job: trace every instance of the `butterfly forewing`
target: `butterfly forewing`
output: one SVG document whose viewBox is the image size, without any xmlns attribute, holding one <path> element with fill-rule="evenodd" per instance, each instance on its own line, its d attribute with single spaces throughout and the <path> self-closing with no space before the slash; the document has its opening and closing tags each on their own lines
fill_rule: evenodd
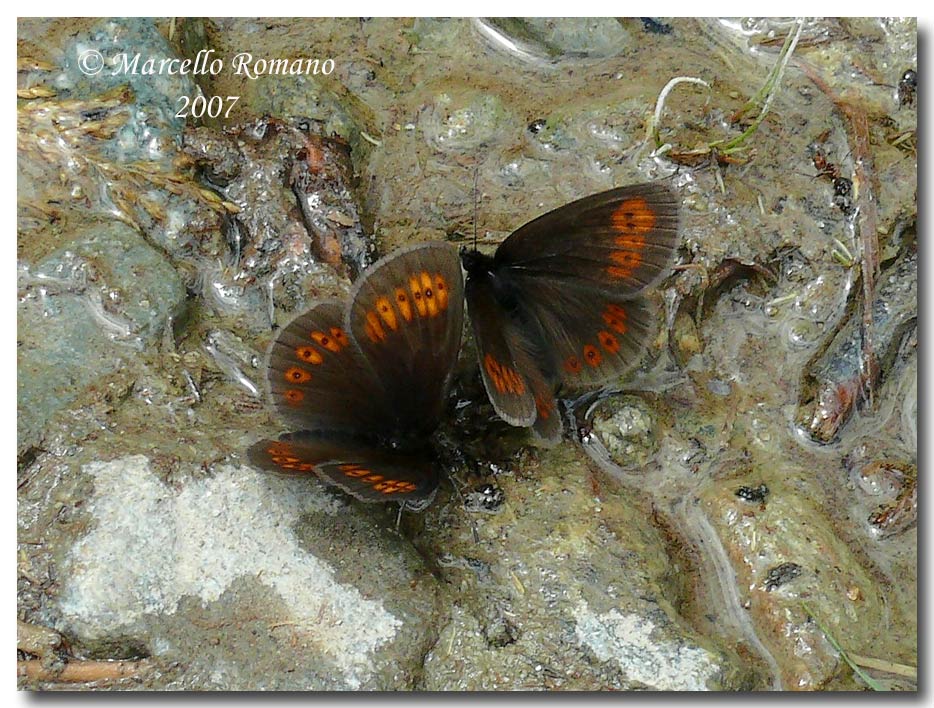
<svg viewBox="0 0 934 708">
<path fill-rule="evenodd" d="M 357 435 L 332 431 L 303 431 L 284 435 L 278 440 L 263 440 L 252 446 L 247 453 L 253 465 L 262 469 L 286 475 L 315 475 L 363 501 L 370 502 L 401 501 L 417 504 L 432 497 L 438 485 L 438 475 L 425 456 L 398 453 L 367 442 Z"/>
<path fill-rule="evenodd" d="M 301 429 L 325 429 L 356 428 L 379 431 L 387 428 L 383 422 L 388 414 L 387 407 L 380 399 L 371 397 L 376 382 L 357 345 L 347 333 L 344 322 L 345 305 L 338 301 L 327 301 L 314 304 L 282 329 L 270 350 L 267 369 L 267 378 L 272 402 L 285 420 Z"/>
<path fill-rule="evenodd" d="M 463 278 L 456 251 L 447 244 L 436 242 L 403 249 L 376 264 L 358 283 L 354 290 L 347 326 L 362 351 L 383 396 L 393 402 L 396 422 L 414 435 L 431 432 L 438 424 L 460 345 L 463 327 Z"/>
<path fill-rule="evenodd" d="M 497 250 L 495 260 L 497 265 L 541 279 L 575 283 L 596 289 L 605 288 L 622 295 L 636 293 L 650 286 L 665 275 L 673 260 L 679 241 L 679 201 L 668 187 L 658 182 L 619 188 L 587 197 L 549 212 L 526 224 L 509 236 Z"/>
</svg>

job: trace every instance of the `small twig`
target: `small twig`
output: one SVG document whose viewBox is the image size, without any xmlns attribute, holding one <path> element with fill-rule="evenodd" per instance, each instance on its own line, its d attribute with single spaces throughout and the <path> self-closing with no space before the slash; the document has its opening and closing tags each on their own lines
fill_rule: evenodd
<svg viewBox="0 0 934 708">
<path fill-rule="evenodd" d="M 854 164 L 853 186 L 859 217 L 859 237 L 863 298 L 862 329 L 863 348 L 862 369 L 867 382 L 864 396 L 871 406 L 873 400 L 872 375 L 877 365 L 874 345 L 872 304 L 880 266 L 877 226 L 876 197 L 878 190 L 874 182 L 875 176 L 869 144 L 869 130 L 868 117 L 864 109 L 852 103 L 844 102 L 838 106 L 847 120 Z"/>
<path fill-rule="evenodd" d="M 17 676 L 43 681 L 64 682 L 90 682 L 104 680 L 113 680 L 135 676 L 148 667 L 148 662 L 144 661 L 72 661 L 66 664 L 60 669 L 51 668 L 44 665 L 41 660 L 26 660 L 17 662 Z"/>
<path fill-rule="evenodd" d="M 854 663 L 863 667 L 880 671 L 914 680 L 917 680 L 917 667 L 859 655 L 850 653 L 850 657 Z"/>
<path fill-rule="evenodd" d="M 858 240 L 863 292 L 862 328 L 862 355 L 860 365 L 865 383 L 864 398 L 871 406 L 874 395 L 872 384 L 878 363 L 875 354 L 872 317 L 872 302 L 880 267 L 880 253 L 877 228 L 876 196 L 879 192 L 870 149 L 869 123 L 867 112 L 855 101 L 836 94 L 815 68 L 800 60 L 798 65 L 815 85 L 829 98 L 845 120 L 854 167 L 853 184 L 858 217 Z"/>
<path fill-rule="evenodd" d="M 874 691 L 887 691 L 888 689 L 869 676 L 857 665 L 843 648 L 839 644 L 810 608 L 807 603 L 801 602 L 802 606 L 805 611 L 814 621 L 823 634 L 845 662 L 849 665 L 856 675 L 860 678 Z"/>
</svg>

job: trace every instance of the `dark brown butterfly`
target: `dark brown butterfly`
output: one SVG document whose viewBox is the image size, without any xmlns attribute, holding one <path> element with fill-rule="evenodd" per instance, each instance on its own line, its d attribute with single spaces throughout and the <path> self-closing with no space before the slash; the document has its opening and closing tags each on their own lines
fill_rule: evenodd
<svg viewBox="0 0 934 708">
<path fill-rule="evenodd" d="M 400 501 L 417 510 L 429 504 L 440 479 L 433 463 L 428 440 L 440 421 L 461 342 L 463 326 L 463 276 L 455 249 L 438 241 L 402 249 L 373 265 L 354 286 L 349 305 L 338 301 L 319 302 L 285 326 L 269 351 L 267 373 L 270 398 L 281 416 L 299 431 L 254 444 L 247 453 L 252 464 L 262 469 L 289 474 L 313 474 L 363 501 Z"/>
<path fill-rule="evenodd" d="M 679 201 L 663 183 L 649 183 L 615 189 L 583 198 L 540 216 L 512 233 L 491 256 L 462 249 L 461 256 L 467 276 L 465 289 L 468 309 L 477 345 L 484 385 L 497 413 L 511 425 L 531 427 L 541 438 L 553 442 L 561 438 L 562 426 L 555 395 L 559 387 L 578 388 L 603 384 L 632 366 L 653 334 L 655 318 L 643 293 L 667 274 L 679 242 Z"/>
</svg>

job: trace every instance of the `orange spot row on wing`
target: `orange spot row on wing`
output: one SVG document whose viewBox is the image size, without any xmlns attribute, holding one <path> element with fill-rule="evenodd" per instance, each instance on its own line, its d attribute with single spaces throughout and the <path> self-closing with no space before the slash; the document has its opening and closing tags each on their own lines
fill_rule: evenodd
<svg viewBox="0 0 934 708">
<path fill-rule="evenodd" d="M 384 494 L 406 493 L 415 491 L 416 485 L 412 482 L 405 480 L 389 479 L 380 482 L 373 485 L 373 489 Z"/>
<path fill-rule="evenodd" d="M 416 485 L 410 481 L 393 479 L 387 479 L 382 475 L 373 472 L 367 468 L 357 463 L 346 463 L 338 466 L 338 469 L 346 476 L 359 479 L 364 482 L 372 485 L 374 490 L 386 494 L 410 492 L 416 490 Z"/>
<path fill-rule="evenodd" d="M 594 368 L 602 364 L 603 354 L 599 348 L 610 354 L 617 354 L 621 347 L 619 339 L 612 332 L 605 330 L 600 330 L 597 334 L 597 338 L 600 348 L 591 343 L 585 343 L 581 351 L 581 358 L 574 354 L 566 358 L 563 364 L 565 371 L 572 374 L 578 374 L 583 370 L 583 361 Z M 608 327 L 619 334 L 625 334 L 628 328 L 626 310 L 618 304 L 610 303 L 602 313 L 602 317 Z"/>
<path fill-rule="evenodd" d="M 333 326 L 327 334 L 321 331 L 312 331 L 309 337 L 320 346 L 334 353 L 339 352 L 343 347 L 347 345 L 347 339 L 346 334 L 339 328 Z"/>
<path fill-rule="evenodd" d="M 494 386 L 499 393 L 511 393 L 517 395 L 522 395 L 525 391 L 525 384 L 521 376 L 514 370 L 506 366 L 499 363 L 489 352 L 484 358 L 484 366 L 488 375 Z"/>
<path fill-rule="evenodd" d="M 338 469 L 347 476 L 356 478 L 363 477 L 372 473 L 369 469 L 356 463 L 339 464 Z"/>
<path fill-rule="evenodd" d="M 291 450 L 278 444 L 274 443 L 267 448 L 267 452 L 270 456 L 270 460 L 279 467 L 288 470 L 306 472 L 310 472 L 314 470 L 314 464 L 307 462 L 302 462 L 301 459 L 291 454 Z"/>
<path fill-rule="evenodd" d="M 618 249 L 610 253 L 610 259 L 615 265 L 607 266 L 606 271 L 611 277 L 619 279 L 631 277 L 636 270 L 643 262 L 646 245 L 645 235 L 655 227 L 657 220 L 656 213 L 644 198 L 637 197 L 625 200 L 618 206 L 611 216 L 611 225 L 616 234 L 615 243 Z"/>
<path fill-rule="evenodd" d="M 643 196 L 623 200 L 611 216 L 611 223 L 614 231 L 620 234 L 633 235 L 645 234 L 649 232 L 655 227 L 657 220 L 656 213 Z"/>
<path fill-rule="evenodd" d="M 366 313 L 365 332 L 368 338 L 375 343 L 383 341 L 387 335 L 387 330 L 394 332 L 401 326 L 402 322 L 411 322 L 415 316 L 434 318 L 446 310 L 449 302 L 448 285 L 443 275 L 439 273 L 432 275 L 425 271 L 408 276 L 408 290 L 404 286 L 395 288 L 391 297 L 387 295 L 378 297 L 375 302 L 375 309 Z"/>
<path fill-rule="evenodd" d="M 350 343 L 344 330 L 338 327 L 331 327 L 328 332 L 317 330 L 308 333 L 307 337 L 325 350 L 334 353 L 338 352 Z M 322 364 L 326 355 L 309 344 L 300 344 L 295 349 L 295 354 L 300 361 L 314 365 Z M 303 383 L 308 380 L 300 381 L 290 378 L 291 368 L 286 374 L 286 380 L 291 381 L 295 380 L 299 383 Z"/>
</svg>

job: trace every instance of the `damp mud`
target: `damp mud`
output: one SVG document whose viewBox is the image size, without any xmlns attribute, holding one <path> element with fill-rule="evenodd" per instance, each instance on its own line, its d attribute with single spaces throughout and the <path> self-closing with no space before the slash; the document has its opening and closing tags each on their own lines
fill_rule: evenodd
<svg viewBox="0 0 934 708">
<path fill-rule="evenodd" d="M 32 690 L 917 690 L 917 28 L 914 20 L 518 19 L 46 19 L 18 20 L 17 193 L 18 508 L 17 598 L 19 687 Z M 674 270 L 651 292 L 658 332 L 634 370 L 605 388 L 561 401 L 565 439 L 549 449 L 497 418 L 480 383 L 474 342 L 466 335 L 438 451 L 449 473 L 431 506 L 417 514 L 361 503 L 315 480 L 271 477 L 248 466 L 245 449 L 286 429 L 265 403 L 265 353 L 277 329 L 316 299 L 346 296 L 359 272 L 397 247 L 434 239 L 491 252 L 511 231 L 544 212 L 591 193 L 650 180 L 666 180 L 682 201 L 680 246 Z M 87 73 L 89 50 L 165 61 L 221 57 L 227 70 L 183 74 Z M 229 70 L 241 51 L 263 60 L 333 60 L 334 71 L 253 76 Z M 227 115 L 178 116 L 179 97 L 238 97 Z"/>
</svg>

